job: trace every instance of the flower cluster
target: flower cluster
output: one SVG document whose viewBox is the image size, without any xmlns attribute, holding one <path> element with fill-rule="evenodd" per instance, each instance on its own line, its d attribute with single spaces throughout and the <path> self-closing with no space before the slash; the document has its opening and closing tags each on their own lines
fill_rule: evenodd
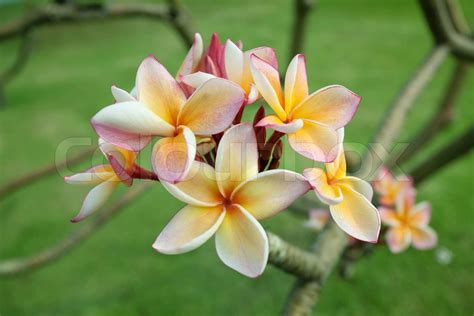
<svg viewBox="0 0 474 316">
<path fill-rule="evenodd" d="M 385 237 L 386 242 L 390 250 L 394 253 L 398 253 L 407 249 L 410 244 L 415 248 L 420 250 L 433 248 L 437 243 L 437 234 L 432 228 L 428 226 L 431 216 L 431 205 L 426 201 L 415 204 L 416 191 L 411 180 L 412 179 L 398 180 L 390 172 L 387 168 L 382 168 L 380 173 L 379 180 L 374 182 L 374 187 L 379 196 L 380 207 L 379 207 L 382 223 L 388 227 Z"/>
<path fill-rule="evenodd" d="M 267 236 L 259 221 L 273 216 L 285 209 L 298 198 L 313 189 L 320 200 L 329 205 L 332 217 L 345 232 L 363 241 L 376 242 L 381 225 L 378 211 L 371 203 L 373 188 L 363 180 L 347 175 L 343 146 L 344 127 L 353 118 L 361 98 L 343 86 L 333 85 L 309 94 L 304 55 L 296 55 L 287 68 L 282 89 L 276 54 L 272 48 L 264 47 L 243 51 L 242 44 L 227 40 L 223 45 L 215 34 L 206 50 L 200 35 L 196 34 L 193 44 L 176 75 L 172 76 L 155 57 L 147 57 L 138 68 L 135 86 L 130 93 L 115 86 L 111 87 L 115 103 L 105 107 L 92 118 L 92 126 L 100 138 L 100 146 L 109 163 L 66 178 L 66 182 L 96 185 L 87 196 L 79 213 L 72 221 L 79 221 L 96 212 L 120 182 L 130 187 L 134 179 L 158 180 L 170 194 L 187 204 L 177 212 L 155 241 L 153 247 L 163 254 L 177 254 L 187 252 L 198 247 L 215 235 L 215 244 L 218 256 L 229 267 L 249 277 L 256 277 L 264 271 L 269 253 Z M 281 138 L 287 134 L 289 145 L 297 153 L 316 162 L 325 163 L 325 170 L 318 168 L 305 169 L 303 174 L 278 168 L 284 146 Z M 266 117 L 263 105 L 257 110 L 253 122 L 241 122 L 243 111 L 261 98 L 275 113 Z M 149 143 L 153 143 L 151 158 L 152 172 L 136 164 L 136 157 Z M 274 131 L 270 137 L 265 136 L 269 129 Z"/>
</svg>

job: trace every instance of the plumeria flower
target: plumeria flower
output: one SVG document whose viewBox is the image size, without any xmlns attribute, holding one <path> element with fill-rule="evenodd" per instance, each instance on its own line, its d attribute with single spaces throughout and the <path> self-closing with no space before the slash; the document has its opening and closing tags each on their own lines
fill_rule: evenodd
<svg viewBox="0 0 474 316">
<path fill-rule="evenodd" d="M 179 84 L 159 62 L 153 57 L 148 57 L 141 64 L 138 70 L 136 81 L 136 98 L 130 94 L 131 100 L 123 93 L 114 93 L 119 102 L 106 107 L 97 113 L 92 119 L 92 125 L 100 137 L 115 145 L 131 151 L 139 151 L 147 145 L 153 136 L 159 136 L 163 137 L 153 146 L 152 162 L 153 169 L 159 178 L 171 182 L 176 182 L 184 178 L 191 167 L 196 154 L 196 136 L 204 136 L 222 132 L 230 125 L 244 101 L 244 93 L 240 87 L 228 80 L 217 78 L 208 81 L 187 98 Z"/>
<path fill-rule="evenodd" d="M 407 189 L 400 195 L 396 202 L 396 210 L 385 207 L 380 207 L 380 213 L 382 221 L 385 225 L 390 226 L 385 236 L 389 249 L 394 253 L 398 253 L 404 251 L 411 243 L 415 249 L 426 249 L 433 248 L 437 243 L 437 234 L 428 224 L 431 217 L 431 207 L 429 203 L 423 202 L 415 205 L 415 189 Z"/>
<path fill-rule="evenodd" d="M 330 162 L 336 158 L 338 151 L 336 145 L 342 141 L 338 139 L 337 130 L 343 127 L 351 120 L 357 109 L 361 98 L 343 86 L 334 85 L 323 88 L 308 96 L 308 88 L 304 55 L 300 54 L 295 56 L 289 65 L 286 74 L 284 92 L 281 88 L 279 74 L 277 69 L 257 56 L 251 56 L 251 70 L 256 87 L 262 96 L 276 114 L 264 118 L 257 125 L 271 128 L 279 132 L 288 134 L 290 146 L 300 154 L 315 161 Z"/>
<path fill-rule="evenodd" d="M 202 37 L 198 34 L 195 35 L 194 43 L 184 61 L 178 73 L 178 79 L 187 85 L 196 88 L 211 78 L 219 77 L 228 79 L 239 85 L 245 91 L 246 97 L 246 104 L 254 103 L 258 99 L 259 94 L 254 84 L 250 70 L 250 56 L 255 55 L 277 68 L 277 59 L 273 48 L 267 47 L 260 47 L 243 52 L 241 43 L 234 44 L 230 39 L 226 41 L 225 45 L 221 44 L 217 34 L 214 33 L 207 51 L 203 53 Z"/>
<path fill-rule="evenodd" d="M 316 209 L 311 209 L 309 212 L 309 219 L 305 222 L 305 226 L 315 231 L 321 231 L 327 223 L 330 217 L 330 213 L 325 209 L 318 208 Z"/>
<path fill-rule="evenodd" d="M 131 175 L 135 164 L 136 153 L 131 151 L 126 150 L 116 146 L 103 140 L 99 139 L 99 148 L 109 161 L 109 164 L 104 164 L 93 167 L 82 173 L 79 173 L 65 178 L 66 182 L 71 184 L 92 185 L 96 185 L 87 195 L 77 216 L 72 219 L 71 222 L 78 222 L 95 213 L 107 200 L 118 185 L 122 182 L 129 187 L 132 183 Z"/>
<path fill-rule="evenodd" d="M 330 213 L 335 222 L 349 235 L 363 241 L 373 242 L 377 241 L 381 226 L 379 213 L 371 202 L 373 191 L 369 183 L 356 177 L 346 175 L 346 165 L 343 147 L 341 144 L 338 156 L 333 163 L 325 163 L 326 173 L 323 169 L 317 168 L 313 168 L 305 169 L 303 173 L 310 183 L 319 199 L 330 206 Z"/>
<path fill-rule="evenodd" d="M 389 206 L 393 206 L 396 202 L 399 195 L 403 193 L 406 189 L 413 186 L 412 180 L 408 178 L 402 179 L 398 179 L 392 174 L 388 168 L 382 167 L 379 173 L 378 180 L 373 182 L 374 190 L 380 195 L 379 200 L 380 204 Z"/>
<path fill-rule="evenodd" d="M 310 186 L 301 175 L 287 170 L 272 170 L 258 173 L 258 152 L 255 134 L 251 124 L 240 124 L 232 127 L 225 133 L 218 146 L 215 167 L 195 160 L 186 179 L 176 184 L 162 182 L 164 187 L 178 199 L 188 204 L 177 213 L 159 235 L 153 246 L 157 251 L 167 254 L 178 254 L 190 251 L 200 246 L 215 234 L 215 244 L 218 255 L 223 262 L 233 269 L 249 277 L 256 277 L 263 273 L 267 263 L 269 247 L 266 233 L 258 221 L 271 217 L 287 207 L 296 199 L 308 191 Z"/>
</svg>

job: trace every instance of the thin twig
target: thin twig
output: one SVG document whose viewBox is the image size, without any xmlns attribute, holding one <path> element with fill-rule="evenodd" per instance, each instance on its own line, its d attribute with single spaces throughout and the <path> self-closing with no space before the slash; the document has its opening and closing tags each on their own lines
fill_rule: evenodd
<svg viewBox="0 0 474 316">
<path fill-rule="evenodd" d="M 76 247 L 89 237 L 112 218 L 122 210 L 129 204 L 134 201 L 146 191 L 152 185 L 149 183 L 138 184 L 138 185 L 126 192 L 123 196 L 108 207 L 102 210 L 96 217 L 73 232 L 55 245 L 30 256 L 21 258 L 6 259 L 0 262 L 0 276 L 13 276 L 21 273 L 30 272 L 35 269 L 57 260 Z"/>
<path fill-rule="evenodd" d="M 373 163 L 378 159 L 385 163 L 388 157 L 388 150 L 393 142 L 394 138 L 398 135 L 409 110 L 412 108 L 416 100 L 447 56 L 449 51 L 448 47 L 443 45 L 434 48 L 408 81 L 402 89 L 390 107 L 379 127 L 375 137 L 372 142 L 385 150 L 383 152 L 375 153 L 368 151 L 362 161 L 361 172 L 366 175 L 372 175 L 376 173 L 380 164 Z M 372 157 L 367 156 L 372 155 Z"/>
<path fill-rule="evenodd" d="M 409 173 L 412 177 L 415 183 L 419 184 L 429 176 L 433 174 L 451 162 L 469 152 L 474 146 L 474 127 L 471 127 L 460 136 L 455 139 L 437 152 L 429 157 L 424 161 L 422 162 Z"/>
<path fill-rule="evenodd" d="M 27 30 L 21 35 L 21 42 L 18 49 L 18 52 L 14 61 L 11 65 L 0 74 L 0 107 L 6 104 L 5 89 L 6 84 L 17 74 L 23 69 L 25 65 L 31 54 L 32 46 L 32 34 Z"/>
<path fill-rule="evenodd" d="M 408 160 L 416 154 L 438 134 L 446 128 L 452 122 L 454 114 L 453 110 L 459 96 L 465 78 L 468 70 L 469 66 L 466 62 L 461 61 L 457 63 L 439 106 L 438 109 L 431 119 L 420 129 L 418 133 L 410 143 L 409 147 L 398 156 L 398 159 L 393 158 L 385 164 L 389 168 L 396 163 L 400 164 Z"/>
<path fill-rule="evenodd" d="M 290 39 L 291 41 L 289 53 L 289 57 L 290 61 L 296 54 L 303 52 L 304 39 L 307 21 L 307 17 L 315 5 L 315 0 L 294 0 L 294 12 L 293 25 L 292 30 L 290 34 L 291 38 Z"/>
<path fill-rule="evenodd" d="M 9 194 L 25 186 L 33 183 L 41 178 L 63 169 L 67 167 L 78 163 L 84 160 L 92 155 L 96 151 L 97 147 L 94 147 L 86 149 L 78 153 L 74 156 L 38 169 L 16 178 L 0 187 L 0 199 Z"/>
</svg>

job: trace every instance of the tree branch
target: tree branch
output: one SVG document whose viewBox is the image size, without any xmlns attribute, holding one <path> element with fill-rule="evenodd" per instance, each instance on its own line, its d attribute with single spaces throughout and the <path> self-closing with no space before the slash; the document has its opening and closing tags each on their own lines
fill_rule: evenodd
<svg viewBox="0 0 474 316">
<path fill-rule="evenodd" d="M 38 169 L 17 178 L 1 186 L 0 187 L 0 199 L 9 194 L 27 185 L 31 184 L 45 176 L 49 175 L 59 170 L 61 170 L 67 167 L 80 162 L 91 156 L 95 152 L 97 148 L 95 145 L 94 147 L 81 151 L 71 158 L 60 161 Z"/>
<path fill-rule="evenodd" d="M 16 258 L 0 261 L 0 276 L 13 276 L 22 273 L 28 272 L 52 262 L 60 258 L 68 252 L 76 247 L 89 237 L 115 215 L 125 208 L 129 204 L 134 201 L 146 191 L 152 185 L 149 183 L 143 183 L 127 191 L 123 196 L 108 207 L 100 211 L 95 218 L 85 224 L 78 229 L 74 231 L 57 244 L 28 257 L 20 258 Z"/>
<path fill-rule="evenodd" d="M 289 61 L 297 54 L 303 51 L 304 38 L 306 27 L 307 18 L 309 14 L 315 5 L 315 0 L 293 0 L 294 8 L 294 13 L 293 24 L 290 41 L 291 41 L 289 53 Z"/>
<path fill-rule="evenodd" d="M 408 81 L 402 89 L 388 110 L 386 115 L 384 115 L 384 119 L 379 126 L 376 136 L 372 142 L 386 149 L 389 148 L 399 133 L 402 125 L 409 111 L 418 97 L 431 79 L 436 71 L 447 56 L 449 51 L 449 47 L 441 45 L 434 48 Z M 369 150 L 362 161 L 362 165 L 360 171 L 364 174 L 372 175 L 377 172 L 378 166 L 373 162 L 379 159 L 383 162 L 387 161 L 388 155 L 386 150 L 382 153 L 372 154 Z M 368 155 L 373 155 L 370 160 Z"/>
<path fill-rule="evenodd" d="M 419 184 L 429 176 L 433 174 L 451 162 L 469 152 L 474 146 L 474 127 L 472 126 L 461 135 L 434 154 L 429 157 L 412 170 L 409 174 L 412 176 L 415 183 Z"/>
</svg>

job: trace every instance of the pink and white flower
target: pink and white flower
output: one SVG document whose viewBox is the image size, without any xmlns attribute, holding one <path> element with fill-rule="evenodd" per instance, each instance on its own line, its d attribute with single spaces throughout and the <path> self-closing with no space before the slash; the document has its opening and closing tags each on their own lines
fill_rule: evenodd
<svg viewBox="0 0 474 316">
<path fill-rule="evenodd" d="M 222 132 L 230 125 L 243 103 L 245 96 L 241 88 L 228 80 L 217 78 L 208 81 L 200 87 L 188 98 L 179 84 L 159 62 L 153 57 L 148 57 L 141 64 L 138 70 L 136 81 L 136 97 L 123 91 L 115 89 L 114 95 L 118 102 L 99 111 L 92 119 L 92 125 L 100 137 L 117 146 L 130 151 L 141 151 L 150 141 L 153 136 L 163 137 L 153 146 L 152 162 L 154 171 L 159 178 L 171 182 L 177 182 L 184 178 L 190 169 L 196 154 L 196 136 L 205 136 Z"/>
<path fill-rule="evenodd" d="M 217 77 L 228 79 L 237 84 L 245 91 L 246 97 L 245 105 L 253 103 L 259 98 L 259 94 L 254 84 L 250 69 L 250 56 L 255 55 L 277 68 L 277 59 L 273 48 L 267 47 L 259 47 L 243 52 L 241 42 L 235 43 L 228 39 L 223 46 L 220 41 L 218 35 L 213 33 L 210 44 L 206 52 L 203 52 L 203 42 L 200 34 L 195 34 L 194 42 L 178 72 L 177 78 L 185 84 L 193 88 L 197 88 L 208 80 Z"/>
<path fill-rule="evenodd" d="M 255 55 L 251 55 L 251 70 L 255 84 L 259 92 L 276 114 L 264 118 L 257 125 L 271 128 L 282 133 L 288 134 L 290 146 L 298 153 L 312 160 L 324 162 L 330 162 L 337 158 L 338 150 L 338 145 L 341 141 L 338 137 L 337 130 L 344 127 L 353 117 L 358 107 L 361 98 L 353 92 L 342 86 L 334 85 L 323 88 L 309 95 L 306 72 L 305 57 L 300 54 L 295 56 L 289 65 L 286 73 L 284 91 L 281 86 L 278 69 Z"/>
<path fill-rule="evenodd" d="M 405 250 L 412 244 L 414 248 L 422 250 L 433 248 L 437 243 L 437 234 L 432 228 L 428 226 L 431 216 L 431 205 L 427 202 L 422 202 L 415 205 L 415 193 L 414 189 L 408 189 L 398 196 L 395 209 L 384 207 L 380 207 L 380 214 L 383 223 L 389 227 L 385 236 L 388 247 L 394 253 L 399 253 Z"/>
<path fill-rule="evenodd" d="M 305 169 L 303 173 L 306 178 L 312 186 L 319 199 L 324 203 L 329 205 L 331 216 L 341 229 L 351 236 L 360 240 L 374 243 L 377 242 L 381 226 L 381 222 L 378 210 L 371 203 L 373 192 L 371 185 L 367 182 L 359 178 L 346 175 L 346 165 L 343 147 L 341 144 L 339 153 L 334 162 L 325 164 L 326 171 L 320 168 L 315 168 Z"/>
<path fill-rule="evenodd" d="M 380 170 L 377 181 L 373 181 L 373 185 L 375 192 L 377 192 L 379 196 L 379 201 L 381 205 L 391 206 L 395 205 L 398 198 L 406 189 L 410 189 L 413 185 L 413 181 L 409 178 L 405 177 L 402 179 L 398 179 L 392 174 L 388 168 L 382 167 Z"/>
<path fill-rule="evenodd" d="M 239 124 L 229 129 L 224 135 L 218 147 L 215 168 L 202 162 L 194 161 L 187 178 L 175 184 L 162 181 L 164 186 L 175 197 L 188 204 L 177 213 L 159 235 L 153 246 L 157 251 L 167 254 L 179 254 L 193 250 L 200 246 L 214 235 L 217 253 L 221 260 L 231 268 L 249 277 L 256 277 L 263 273 L 268 259 L 268 241 L 266 233 L 258 221 L 275 215 L 287 207 L 296 199 L 308 191 L 310 186 L 301 175 L 287 170 L 272 170 L 258 173 L 258 152 L 255 134 L 251 124 Z"/>
</svg>

